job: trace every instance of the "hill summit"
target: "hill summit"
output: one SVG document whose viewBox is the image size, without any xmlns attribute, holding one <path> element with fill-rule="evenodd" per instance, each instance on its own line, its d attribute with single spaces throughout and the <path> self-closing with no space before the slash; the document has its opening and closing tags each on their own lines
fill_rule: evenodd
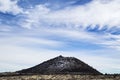
<svg viewBox="0 0 120 80">
<path fill-rule="evenodd" d="M 64 57 L 60 55 L 60 56 L 54 58 L 44 62 L 33 67 L 26 69 L 18 71 L 16 72 L 21 73 L 31 73 L 35 74 L 33 73 L 37 74 L 35 73 L 40 74 L 66 74 L 64 73 L 73 74 L 94 74 L 98 75 L 101 74 L 101 73 L 87 64 L 80 60 L 76 58 L 72 57 Z"/>
</svg>

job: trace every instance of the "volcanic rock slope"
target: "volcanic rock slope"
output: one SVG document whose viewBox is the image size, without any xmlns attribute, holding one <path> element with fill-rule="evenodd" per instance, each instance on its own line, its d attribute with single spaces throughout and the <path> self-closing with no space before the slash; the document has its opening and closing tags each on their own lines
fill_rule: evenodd
<svg viewBox="0 0 120 80">
<path fill-rule="evenodd" d="M 93 74 L 100 75 L 101 73 L 87 64 L 80 60 L 76 58 L 72 57 L 67 57 L 59 56 L 54 58 L 44 62 L 40 64 L 30 68 L 21 70 L 16 72 L 19 73 L 24 73 L 28 74 L 26 73 L 30 73 L 35 74 L 33 73 L 38 74 L 67 74 L 65 73 L 74 74 Z"/>
</svg>

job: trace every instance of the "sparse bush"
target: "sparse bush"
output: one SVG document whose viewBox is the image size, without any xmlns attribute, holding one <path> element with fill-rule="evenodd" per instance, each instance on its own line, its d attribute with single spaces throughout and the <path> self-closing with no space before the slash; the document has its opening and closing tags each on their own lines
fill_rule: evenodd
<svg viewBox="0 0 120 80">
<path fill-rule="evenodd" d="M 62 75 L 58 74 L 60 75 L 55 74 L 57 75 L 28 75 L 24 76 L 26 75 L 12 76 L 8 76 L 0 77 L 0 80 L 120 80 L 120 75 L 116 74 L 102 75 L 72 75 L 68 74 Z"/>
</svg>

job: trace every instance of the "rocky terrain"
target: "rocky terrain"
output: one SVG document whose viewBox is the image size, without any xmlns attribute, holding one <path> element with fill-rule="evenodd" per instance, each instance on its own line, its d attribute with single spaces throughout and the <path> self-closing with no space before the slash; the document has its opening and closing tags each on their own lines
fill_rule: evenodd
<svg viewBox="0 0 120 80">
<path fill-rule="evenodd" d="M 67 73 L 72 74 L 93 74 L 100 75 L 101 73 L 87 64 L 80 60 L 76 58 L 72 57 L 67 57 L 60 56 L 56 57 L 47 61 L 44 62 L 28 69 L 24 69 L 24 70 L 17 71 L 17 73 L 32 73 L 36 74 L 34 73 L 43 74 L 67 74 L 65 73 L 69 74 Z"/>
<path fill-rule="evenodd" d="M 52 59 L 46 61 L 42 63 L 27 69 L 20 70 L 15 72 L 12 72 L 0 73 L 0 80 L 120 80 L 120 75 L 116 74 L 106 74 L 106 75 L 101 73 L 92 67 L 80 60 L 76 58 L 72 57 L 67 57 L 60 56 L 56 57 Z"/>
</svg>

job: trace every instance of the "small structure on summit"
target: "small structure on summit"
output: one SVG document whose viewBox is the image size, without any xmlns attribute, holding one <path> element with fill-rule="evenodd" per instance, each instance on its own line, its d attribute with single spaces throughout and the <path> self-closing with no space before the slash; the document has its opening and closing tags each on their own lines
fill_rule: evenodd
<svg viewBox="0 0 120 80">
<path fill-rule="evenodd" d="M 64 57 L 60 55 L 60 56 L 54 58 L 44 62 L 33 67 L 26 69 L 18 71 L 17 72 L 17 73 L 21 73 L 28 74 L 26 73 L 39 74 L 67 74 L 65 73 L 70 74 L 91 74 L 100 75 L 101 73 L 87 64 L 80 60 L 76 58 L 72 57 Z"/>
</svg>

